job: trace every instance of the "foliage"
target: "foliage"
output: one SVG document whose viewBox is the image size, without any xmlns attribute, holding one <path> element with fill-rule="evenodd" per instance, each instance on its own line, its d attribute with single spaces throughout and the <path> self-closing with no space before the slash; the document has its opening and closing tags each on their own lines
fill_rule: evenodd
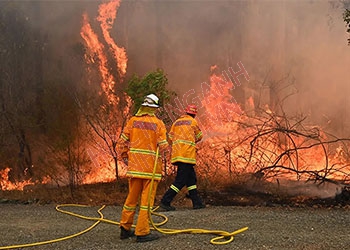
<svg viewBox="0 0 350 250">
<path fill-rule="evenodd" d="M 136 113 L 143 101 L 145 96 L 152 93 L 157 95 L 160 100 L 160 105 L 163 105 L 171 100 L 176 94 L 172 91 L 167 89 L 168 79 L 166 75 L 162 69 L 158 69 L 149 73 L 142 77 L 135 75 L 131 78 L 126 89 L 126 93 L 131 97 L 134 102 L 133 108 L 133 112 Z"/>
<path fill-rule="evenodd" d="M 350 35 L 350 9 L 345 9 L 344 14 L 343 12 L 343 16 L 344 22 L 346 23 L 347 29 L 347 31 Z M 348 40 L 348 44 L 350 45 L 350 37 Z"/>
</svg>

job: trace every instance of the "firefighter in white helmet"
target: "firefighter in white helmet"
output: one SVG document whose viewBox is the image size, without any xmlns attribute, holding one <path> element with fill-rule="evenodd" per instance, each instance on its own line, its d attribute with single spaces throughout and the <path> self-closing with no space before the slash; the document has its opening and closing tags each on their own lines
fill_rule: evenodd
<svg viewBox="0 0 350 250">
<path fill-rule="evenodd" d="M 197 180 L 194 167 L 196 163 L 196 143 L 200 141 L 203 136 L 195 117 L 197 113 L 197 107 L 194 105 L 188 105 L 185 111 L 186 114 L 182 116 L 174 122 L 169 133 L 168 140 L 172 145 L 171 163 L 177 166 L 177 172 L 175 180 L 161 199 L 160 207 L 168 211 L 175 210 L 175 208 L 170 204 L 178 192 L 185 186 L 187 187 L 190 199 L 191 198 L 194 209 L 198 209 L 205 208 L 205 206 L 198 195 L 197 188 Z"/>
<path fill-rule="evenodd" d="M 159 105 L 159 100 L 156 95 L 151 94 L 146 96 L 139 110 L 127 123 L 121 135 L 122 142 L 119 145 L 122 157 L 126 157 L 127 153 L 128 163 L 127 177 L 129 177 L 129 192 L 123 207 L 120 224 L 121 231 L 120 236 L 122 240 L 136 235 L 136 242 L 144 242 L 159 239 L 158 235 L 150 233 L 148 210 L 148 197 L 156 155 L 157 146 L 162 151 L 166 149 L 168 145 L 166 138 L 166 129 L 164 123 L 154 115 Z M 155 196 L 158 184 L 161 178 L 161 164 L 157 164 L 157 168 L 154 178 L 153 188 L 151 196 L 150 205 L 153 206 Z M 139 199 L 140 197 L 140 209 L 136 225 L 135 232 L 131 228 Z"/>
</svg>

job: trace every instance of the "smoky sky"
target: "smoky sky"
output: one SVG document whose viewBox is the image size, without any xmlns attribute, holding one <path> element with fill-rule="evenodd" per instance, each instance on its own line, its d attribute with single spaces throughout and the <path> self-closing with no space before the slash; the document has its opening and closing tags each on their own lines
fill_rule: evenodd
<svg viewBox="0 0 350 250">
<path fill-rule="evenodd" d="M 122 1 L 111 32 L 119 47 L 125 47 L 128 58 L 127 78 L 134 74 L 142 75 L 157 68 L 162 68 L 168 76 L 170 87 L 181 95 L 192 89 L 201 96 L 201 83 L 209 81 L 211 65 L 217 65 L 219 73 L 231 67 L 237 70 L 237 63 L 242 62 L 250 77 L 249 82 L 242 78 L 240 89 L 231 90 L 234 95 L 238 93 L 237 99 L 243 106 L 245 100 L 252 96 L 259 105 L 270 104 L 274 95 L 279 95 L 278 99 L 289 113 L 307 115 L 311 121 L 320 125 L 330 127 L 336 131 L 349 135 L 350 102 L 348 97 L 350 80 L 349 81 L 350 48 L 347 44 L 348 36 L 342 16 L 343 8 L 340 1 L 263 0 L 259 1 L 216 1 L 212 0 L 182 1 L 169 0 L 161 1 Z M 99 27 L 95 19 L 100 1 L 81 1 L 23 1 L 23 11 L 27 13 L 33 25 L 47 34 L 47 42 L 60 53 L 73 44 L 83 42 L 79 34 L 83 13 L 87 12 L 95 28 Z"/>
</svg>

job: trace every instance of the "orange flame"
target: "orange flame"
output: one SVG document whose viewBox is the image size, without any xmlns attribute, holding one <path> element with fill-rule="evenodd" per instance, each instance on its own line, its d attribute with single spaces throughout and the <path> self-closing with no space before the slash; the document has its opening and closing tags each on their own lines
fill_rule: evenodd
<svg viewBox="0 0 350 250">
<path fill-rule="evenodd" d="M 212 174 L 217 176 L 219 172 L 225 177 L 228 172 L 236 174 L 254 173 L 265 167 L 277 165 L 287 167 L 290 171 L 280 168 L 277 178 L 301 179 L 300 172 L 311 171 L 327 178 L 339 180 L 349 178 L 350 166 L 344 156 L 344 151 L 339 147 L 334 154 L 318 141 L 327 141 L 326 135 L 318 127 L 319 138 L 314 139 L 283 131 L 283 121 L 277 121 L 278 117 L 268 119 L 275 114 L 270 110 L 265 111 L 267 116 L 261 118 L 257 115 L 250 117 L 242 111 L 241 107 L 232 97 L 234 89 L 233 83 L 214 73 L 210 76 L 210 85 L 205 86 L 207 90 L 203 95 L 202 106 L 205 113 L 198 116 L 198 120 L 205 136 L 203 142 L 199 146 L 199 156 L 203 166 L 209 165 L 214 169 Z M 254 100 L 251 96 L 246 103 L 249 108 L 249 112 L 255 114 Z M 217 66 L 213 66 L 210 70 L 216 70 Z M 276 177 L 272 174 L 272 178 Z"/>
<path fill-rule="evenodd" d="M 80 34 L 87 46 L 87 53 L 85 57 L 88 63 L 92 64 L 97 63 L 102 80 L 101 85 L 103 92 L 108 98 L 109 102 L 116 104 L 119 102 L 119 97 L 114 94 L 114 88 L 117 81 L 115 77 L 111 74 L 111 70 L 108 65 L 108 60 L 105 51 L 105 47 L 91 27 L 87 13 L 83 14 L 83 23 Z M 110 34 L 110 30 L 116 17 L 117 10 L 121 2 L 117 0 L 113 0 L 108 3 L 101 4 L 99 7 L 99 15 L 97 19 L 100 23 L 104 39 L 109 46 L 110 51 L 111 51 L 116 62 L 116 68 L 118 72 L 121 80 L 125 76 L 127 65 L 127 58 L 125 49 L 117 46 Z"/>
<path fill-rule="evenodd" d="M 8 190 L 6 191 L 14 190 L 18 190 L 23 191 L 24 187 L 28 185 L 33 185 L 41 183 L 41 184 L 45 184 L 49 182 L 51 180 L 47 177 L 46 177 L 40 182 L 38 181 L 34 182 L 31 180 L 22 181 L 18 182 L 11 182 L 9 179 L 9 172 L 11 171 L 10 168 L 6 168 L 2 170 L 0 170 L 0 190 Z"/>
<path fill-rule="evenodd" d="M 99 6 L 99 17 L 96 19 L 102 23 L 100 24 L 103 34 L 105 40 L 110 47 L 110 49 L 116 60 L 118 66 L 118 70 L 121 77 L 125 76 L 127 65 L 127 58 L 126 53 L 124 48 L 118 47 L 110 35 L 110 28 L 111 30 L 113 24 L 116 17 L 117 11 L 120 5 L 120 1 L 118 0 L 112 0 L 112 1 L 108 3 L 102 4 Z"/>
<path fill-rule="evenodd" d="M 243 113 L 241 108 L 239 104 L 235 100 L 230 92 L 234 85 L 231 81 L 227 81 L 215 73 L 210 76 L 210 87 L 208 92 L 204 99 L 202 100 L 202 104 L 205 108 L 207 113 L 213 117 L 216 117 L 220 119 L 227 119 L 232 120 L 231 118 L 239 116 Z"/>
<path fill-rule="evenodd" d="M 115 87 L 118 82 L 122 82 L 126 73 L 128 59 L 124 48 L 117 46 L 110 33 L 112 27 L 117 16 L 117 11 L 120 5 L 120 0 L 110 0 L 109 2 L 100 4 L 98 10 L 98 15 L 96 19 L 100 24 L 103 37 L 99 38 L 97 34 L 92 28 L 88 17 L 86 13 L 83 16 L 83 22 L 80 34 L 86 43 L 87 51 L 85 58 L 88 64 L 97 65 L 102 80 L 100 85 L 102 90 L 100 94 L 104 94 L 107 98 L 110 104 L 114 105 L 114 108 L 121 101 L 121 97 L 126 103 L 126 107 L 122 112 L 125 116 L 129 113 L 129 109 L 131 106 L 131 98 L 125 93 L 115 93 Z M 93 161 L 94 166 L 89 173 L 84 176 L 83 183 L 105 182 L 110 181 L 115 179 L 115 170 L 112 163 L 113 161 L 109 155 L 104 152 L 93 156 L 90 156 Z M 109 66 L 114 64 L 118 74 L 116 76 L 112 74 L 114 70 Z M 114 61 L 109 64 L 107 53 L 111 54 Z M 111 116 L 116 115 L 112 113 Z M 119 133 L 121 129 L 119 128 Z"/>
<path fill-rule="evenodd" d="M 113 92 L 115 83 L 114 78 L 109 72 L 108 66 L 108 62 L 107 58 L 104 53 L 104 48 L 103 44 L 99 41 L 98 37 L 91 27 L 87 14 L 83 14 L 83 25 L 81 29 L 81 33 L 80 33 L 82 37 L 85 41 L 87 45 L 88 50 L 88 54 L 84 55 L 88 63 L 95 63 L 96 58 L 98 61 L 99 72 L 100 72 L 102 79 L 101 86 L 103 91 L 108 97 L 110 102 L 113 103 L 115 102 Z"/>
</svg>

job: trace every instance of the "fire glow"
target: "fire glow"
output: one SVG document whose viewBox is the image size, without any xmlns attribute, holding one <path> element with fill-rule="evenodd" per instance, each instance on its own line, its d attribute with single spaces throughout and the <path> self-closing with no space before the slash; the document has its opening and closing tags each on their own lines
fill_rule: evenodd
<svg viewBox="0 0 350 250">
<path fill-rule="evenodd" d="M 131 99 L 124 92 L 121 96 L 115 93 L 115 88 L 117 84 L 122 82 L 126 73 L 128 59 L 124 48 L 118 46 L 112 37 L 110 32 L 115 20 L 117 16 L 117 11 L 120 5 L 120 0 L 112 0 L 108 2 L 100 4 L 98 10 L 98 15 L 96 19 L 99 22 L 103 37 L 99 38 L 96 32 L 92 28 L 87 13 L 83 14 L 83 23 L 80 34 L 86 45 L 86 52 L 85 57 L 87 64 L 93 67 L 97 64 L 98 72 L 102 79 L 100 84 L 102 91 L 98 94 L 107 96 L 107 99 L 111 105 L 117 106 L 120 101 L 120 98 L 124 98 L 124 102 L 128 103 L 122 113 L 125 115 L 128 113 L 131 102 Z M 111 181 L 115 179 L 115 170 L 113 167 L 111 158 L 102 145 L 98 145 L 99 150 L 91 148 L 87 150 L 93 165 L 91 171 L 84 176 L 83 181 L 84 184 L 91 183 Z M 111 65 L 115 65 L 118 75 L 116 76 L 112 74 L 112 69 L 109 68 L 108 55 L 111 54 L 114 61 Z M 108 45 L 107 49 L 102 41 L 102 39 Z M 95 141 L 99 141 L 97 137 Z M 119 127 L 119 132 L 122 130 Z M 111 115 L 117 115 L 112 113 Z"/>
<path fill-rule="evenodd" d="M 209 83 L 202 84 L 202 94 L 194 98 L 188 97 L 195 94 L 194 89 L 185 94 L 180 106 L 195 102 L 198 106 L 200 111 L 197 118 L 204 135 L 204 141 L 198 144 L 198 163 L 197 169 L 202 177 L 210 179 L 231 180 L 247 173 L 259 173 L 269 180 L 284 178 L 294 180 L 305 180 L 304 174 L 312 175 L 315 179 L 322 177 L 349 182 L 350 162 L 347 153 L 347 145 L 328 144 L 329 138 L 320 128 L 303 127 L 299 121 L 293 122 L 275 114 L 269 108 L 259 113 L 255 111 L 253 116 L 248 115 L 236 101 L 233 97 L 234 90 L 242 85 L 237 77 L 241 75 L 248 82 L 250 78 L 242 63 L 238 62 L 238 72 L 231 69 L 221 75 L 213 73 L 218 68 L 213 65 Z M 92 20 L 98 21 L 102 32 L 102 37 L 97 36 L 100 32 L 93 31 L 91 20 L 86 12 L 82 16 L 82 25 L 80 34 L 86 45 L 85 59 L 89 67 L 97 69 L 100 77 L 101 95 L 106 95 L 109 103 L 117 105 L 122 97 L 130 103 L 130 98 L 124 94 L 115 93 L 116 85 L 123 81 L 126 73 L 128 60 L 125 49 L 117 45 L 111 35 L 111 30 L 116 19 L 120 1 L 112 0 L 99 5 L 97 18 Z M 115 169 L 108 153 L 100 145 L 101 150 L 87 149 L 92 165 L 92 169 L 83 176 L 83 184 L 102 182 L 107 182 L 115 180 Z M 0 190 L 22 190 L 27 185 L 37 184 L 30 180 L 13 183 L 9 181 L 10 167 L 0 171 Z M 253 97 L 249 96 L 247 100 L 250 109 L 256 110 Z M 112 75 L 110 65 L 114 65 L 118 74 Z M 112 64 L 107 60 L 111 54 L 114 60 Z M 172 110 L 167 110 L 169 116 L 173 121 Z M 179 112 L 174 112 L 178 114 L 183 112 L 183 106 Z M 122 176 L 125 169 L 119 169 Z M 127 107 L 122 113 L 128 114 Z"/>
<path fill-rule="evenodd" d="M 198 166 L 203 175 L 210 177 L 215 176 L 221 180 L 234 180 L 239 175 L 259 173 L 258 176 L 271 181 L 278 179 L 301 180 L 305 181 L 310 179 L 319 181 L 330 179 L 348 183 L 350 170 L 349 157 L 344 149 L 347 141 L 342 142 L 336 138 L 331 138 L 317 126 L 306 126 L 299 120 L 294 120 L 282 115 L 275 114 L 272 110 L 260 110 L 254 107 L 254 98 L 249 97 L 247 103 L 257 111 L 252 117 L 245 113 L 231 95 L 234 90 L 233 83 L 224 77 L 214 74 L 210 77 L 210 90 L 206 91 L 202 102 L 201 113 L 197 118 L 202 127 L 205 136 L 203 142 L 198 145 L 199 161 Z"/>
<path fill-rule="evenodd" d="M 117 81 L 116 77 L 112 75 L 108 66 L 108 61 L 105 47 L 94 30 L 93 30 L 89 21 L 88 15 L 84 12 L 83 17 L 83 23 L 80 34 L 86 43 L 87 51 L 85 58 L 88 64 L 97 64 L 102 79 L 101 86 L 103 92 L 111 103 L 119 103 L 118 97 L 114 93 L 114 88 Z M 96 20 L 100 22 L 100 26 L 102 30 L 103 37 L 105 41 L 109 46 L 109 50 L 111 52 L 116 63 L 116 67 L 118 70 L 119 76 L 122 80 L 125 75 L 127 66 L 127 58 L 125 49 L 117 46 L 110 34 L 110 30 L 115 20 L 120 1 L 116 0 L 112 0 L 111 2 L 102 4 L 99 7 L 99 14 Z"/>
<path fill-rule="evenodd" d="M 31 186 L 41 183 L 39 184 L 44 184 L 49 182 L 51 180 L 47 177 L 46 177 L 40 182 L 38 181 L 34 182 L 31 180 L 26 180 L 22 181 L 12 182 L 9 180 L 9 172 L 12 171 L 8 167 L 0 171 L 0 190 L 7 191 L 14 190 L 18 190 L 23 191 L 26 185 L 27 186 Z"/>
</svg>

